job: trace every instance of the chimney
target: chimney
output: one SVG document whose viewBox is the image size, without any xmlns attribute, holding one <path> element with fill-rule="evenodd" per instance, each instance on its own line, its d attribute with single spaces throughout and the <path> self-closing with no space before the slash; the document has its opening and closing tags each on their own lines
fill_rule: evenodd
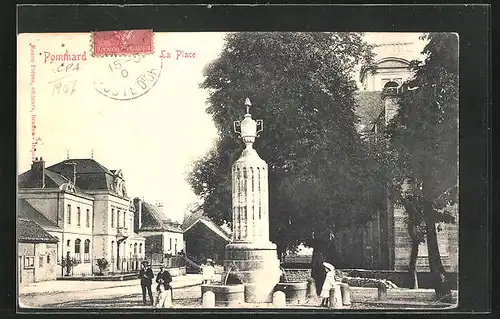
<svg viewBox="0 0 500 319">
<path fill-rule="evenodd" d="M 142 203 L 141 199 L 137 197 L 137 198 L 134 199 L 135 207 L 135 217 L 136 233 L 142 226 Z"/>
<path fill-rule="evenodd" d="M 31 165 L 31 169 L 33 178 L 32 187 L 37 188 L 45 188 L 45 162 L 41 156 L 39 160 L 37 156 Z"/>
<path fill-rule="evenodd" d="M 76 163 L 72 162 L 66 162 L 68 163 L 64 163 L 63 168 L 61 172 L 61 175 L 68 179 L 71 182 L 75 185 L 76 185 Z"/>
</svg>

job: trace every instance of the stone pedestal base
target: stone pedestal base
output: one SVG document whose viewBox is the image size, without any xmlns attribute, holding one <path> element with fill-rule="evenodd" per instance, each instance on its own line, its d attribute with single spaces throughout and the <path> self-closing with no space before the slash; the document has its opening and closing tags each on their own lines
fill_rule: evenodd
<svg viewBox="0 0 500 319">
<path fill-rule="evenodd" d="M 285 293 L 287 303 L 296 305 L 297 304 L 303 304 L 306 300 L 306 296 L 307 282 L 290 282 L 278 283 L 275 289 L 277 291 L 281 291 Z"/>
<path fill-rule="evenodd" d="M 275 285 L 279 282 L 280 272 L 276 249 L 276 245 L 271 243 L 263 245 L 248 244 L 242 243 L 235 243 L 226 245 L 226 259 L 224 263 L 224 273 L 222 277 L 223 282 L 229 273 L 236 276 L 245 285 L 245 302 L 255 303 L 272 302 L 272 296 Z"/>
<path fill-rule="evenodd" d="M 241 305 L 244 301 L 244 285 L 232 285 L 210 284 L 202 284 L 201 287 L 202 299 L 205 300 L 205 294 L 208 292 L 212 292 L 214 295 L 214 305 L 215 303 L 229 307 L 237 307 Z"/>
</svg>

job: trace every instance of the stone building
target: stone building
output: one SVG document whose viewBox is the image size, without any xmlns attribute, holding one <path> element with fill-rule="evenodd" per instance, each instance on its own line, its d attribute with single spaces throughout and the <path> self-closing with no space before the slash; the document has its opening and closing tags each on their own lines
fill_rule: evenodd
<svg viewBox="0 0 500 319">
<path fill-rule="evenodd" d="M 110 263 L 110 271 L 138 268 L 138 260 L 145 258 L 138 248 L 144 246 L 145 238 L 138 236 L 134 231 L 134 210 L 126 191 L 124 179 L 121 170 L 110 170 L 93 159 L 68 159 L 46 168 L 44 159 L 37 159 L 33 162 L 30 170 L 20 175 L 18 179 L 19 195 L 19 211 L 33 220 L 43 220 L 41 226 L 59 240 L 57 247 L 57 260 L 58 264 L 68 254 L 77 261 L 77 265 L 73 268 L 73 274 L 90 274 L 96 271 L 96 259 L 105 258 Z"/>
<path fill-rule="evenodd" d="M 225 257 L 225 253 L 226 245 L 231 242 L 231 232 L 224 227 L 219 226 L 208 217 L 203 215 L 203 212 L 200 210 L 185 217 L 182 227 L 184 231 L 184 238 L 186 245 L 186 249 L 185 251 L 188 257 L 200 265 L 208 258 L 212 259 L 218 265 L 222 265 Z"/>
<path fill-rule="evenodd" d="M 22 285 L 36 282 L 54 280 L 56 279 L 56 252 L 58 241 L 55 237 L 51 235 L 40 226 L 36 221 L 18 216 L 17 221 L 18 257 L 17 263 L 18 273 L 18 283 Z"/>
<path fill-rule="evenodd" d="M 358 105 L 356 112 L 360 119 L 358 129 L 362 135 L 368 136 L 372 133 L 376 133 L 383 128 L 397 112 L 398 106 L 398 94 L 399 88 L 403 82 L 411 77 L 410 61 L 418 58 L 423 45 L 416 49 L 416 39 L 409 40 L 404 37 L 400 38 L 396 36 L 387 41 L 387 34 L 384 38 L 379 34 L 379 38 L 375 37 L 375 60 L 377 72 L 373 74 L 362 68 L 360 74 L 360 91 L 356 101 Z M 411 242 L 405 222 L 405 210 L 390 201 L 390 196 L 387 196 L 386 206 L 383 210 L 374 212 L 372 221 L 362 226 L 355 226 L 334 236 L 340 255 L 339 267 L 352 268 L 402 270 L 407 270 L 410 254 Z M 458 221 L 457 224 L 442 224 L 438 226 L 438 244 L 443 263 L 447 271 L 456 272 L 458 268 Z M 419 252 L 417 260 L 417 271 L 428 271 L 428 259 L 426 243 L 422 243 L 419 248 Z M 457 221 L 459 209 L 455 209 Z"/>
<path fill-rule="evenodd" d="M 166 263 L 166 267 L 173 266 L 169 258 L 177 255 L 180 251 L 184 250 L 184 246 L 183 231 L 180 223 L 177 223 L 167 218 L 163 211 L 163 206 L 150 204 L 138 198 L 134 198 L 133 204 L 135 211 L 135 231 L 145 238 L 145 257 L 153 262 L 153 264 Z"/>
</svg>

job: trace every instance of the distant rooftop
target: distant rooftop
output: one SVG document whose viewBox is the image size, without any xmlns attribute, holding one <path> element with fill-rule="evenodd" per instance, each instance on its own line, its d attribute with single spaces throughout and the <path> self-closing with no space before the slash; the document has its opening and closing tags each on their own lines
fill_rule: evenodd
<svg viewBox="0 0 500 319">
<path fill-rule="evenodd" d="M 19 242 L 24 243 L 57 243 L 59 239 L 57 239 L 51 235 L 41 227 L 38 223 L 33 220 L 18 217 L 17 224 L 17 237 Z"/>
<path fill-rule="evenodd" d="M 45 176 L 45 188 L 58 188 L 65 183 L 72 182 L 73 177 L 68 174 L 68 164 L 74 164 L 76 175 L 76 192 L 83 192 L 93 190 L 108 190 L 121 195 L 116 186 L 116 180 L 121 178 L 121 170 L 110 170 L 95 160 L 93 159 L 67 159 L 63 161 L 48 167 L 44 168 Z M 34 171 L 31 169 L 19 175 L 18 184 L 20 188 L 37 188 L 37 177 Z"/>
<path fill-rule="evenodd" d="M 62 229 L 54 222 L 50 220 L 42 213 L 36 209 L 31 205 L 24 199 L 18 199 L 18 217 L 34 221 L 45 229 L 49 230 L 62 231 Z"/>
</svg>

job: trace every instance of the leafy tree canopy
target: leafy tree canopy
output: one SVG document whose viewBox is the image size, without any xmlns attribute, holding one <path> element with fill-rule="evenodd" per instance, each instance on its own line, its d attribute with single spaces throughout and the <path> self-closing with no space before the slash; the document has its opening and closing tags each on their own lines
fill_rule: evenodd
<svg viewBox="0 0 500 319">
<path fill-rule="evenodd" d="M 426 56 L 425 61 L 415 63 L 415 77 L 403 85 L 403 92 L 400 96 L 400 108 L 397 115 L 393 118 L 387 130 L 391 145 L 393 160 L 395 164 L 394 176 L 398 185 L 411 184 L 413 192 L 406 192 L 415 198 L 420 198 L 419 202 L 421 206 L 428 204 L 433 208 L 426 213 L 426 217 L 431 217 L 436 221 L 453 222 L 452 214 L 443 209 L 457 203 L 458 181 L 458 39 L 456 34 L 448 33 L 430 33 L 423 36 L 428 42 L 423 52 Z"/>
<path fill-rule="evenodd" d="M 269 166 L 270 224 L 271 240 L 283 248 L 293 248 L 302 242 L 309 243 L 314 235 L 321 236 L 355 223 L 361 223 L 367 220 L 381 202 L 380 197 L 373 191 L 374 167 L 369 165 L 355 126 L 357 119 L 354 113 L 356 84 L 352 76 L 357 65 L 362 61 L 370 66 L 373 58 L 371 47 L 364 42 L 360 33 L 274 33 L 237 33 L 229 34 L 220 57 L 208 65 L 204 73 L 205 79 L 201 86 L 209 91 L 207 112 L 211 115 L 218 131 L 218 138 L 212 150 L 194 164 L 188 179 L 195 193 L 204 199 L 203 208 L 207 215 L 220 222 L 224 220 L 231 221 L 231 166 L 241 153 L 244 146 L 233 131 L 233 121 L 242 119 L 245 112 L 244 101 L 247 96 L 252 100 L 251 113 L 254 119 L 264 119 L 264 130 L 253 146 Z"/>
</svg>

